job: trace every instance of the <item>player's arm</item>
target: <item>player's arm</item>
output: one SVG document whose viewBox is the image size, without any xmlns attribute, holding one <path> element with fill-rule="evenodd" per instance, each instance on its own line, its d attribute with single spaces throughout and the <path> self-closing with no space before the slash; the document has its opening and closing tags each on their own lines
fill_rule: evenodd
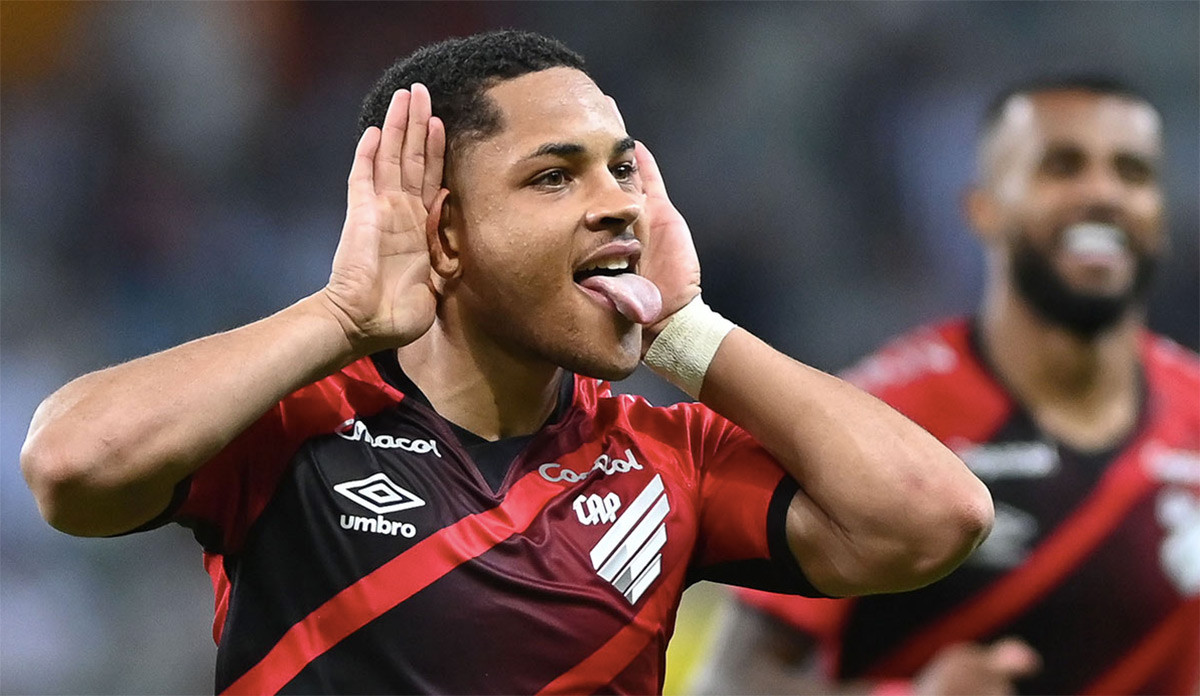
<svg viewBox="0 0 1200 696">
<path fill-rule="evenodd" d="M 910 590 L 938 579 L 959 565 L 989 531 L 993 513 L 989 491 L 957 457 L 931 435 L 882 402 L 846 382 L 787 357 L 744 330 L 736 327 L 723 339 L 705 375 L 700 400 L 751 433 L 801 485 L 790 507 L 787 526 L 789 545 L 812 585 L 833 596 Z"/>
<path fill-rule="evenodd" d="M 915 696 L 947 696 L 953 694 L 971 694 L 977 696 L 999 696 L 1016 693 L 1016 681 L 1040 670 L 1040 657 L 1024 642 L 1014 638 L 1001 639 L 990 645 L 963 643 L 946 646 L 912 679 L 830 681 L 822 669 L 817 638 L 766 612 L 731 597 L 721 608 L 710 649 L 691 686 L 693 693 L 706 696 L 730 694 L 843 694 L 848 695 L 909 693 Z"/>
<path fill-rule="evenodd" d="M 779 619 L 730 597 L 720 606 L 709 651 L 700 664 L 690 686 L 690 692 L 699 696 L 724 696 L 730 694 L 833 694 L 832 687 L 818 675 L 818 643 L 815 638 L 790 626 Z M 835 693 L 856 694 L 869 694 L 871 685 L 864 683 L 854 683 L 839 689 Z"/>
<path fill-rule="evenodd" d="M 811 584 L 833 596 L 900 591 L 925 585 L 951 571 L 978 545 L 991 527 L 993 512 L 989 491 L 952 452 L 921 428 L 874 397 L 837 378 L 789 358 L 741 328 L 732 328 L 699 302 L 699 265 L 685 221 L 670 203 L 652 155 L 639 143 L 635 152 L 646 197 L 644 233 L 648 241 L 643 271 L 663 293 L 664 318 L 644 330 L 645 360 L 654 369 L 754 436 L 801 486 L 789 509 L 787 528 L 789 545 Z"/>
<path fill-rule="evenodd" d="M 22 470 L 44 517 L 54 526 L 73 535 L 99 536 L 129 531 L 165 511 L 177 485 L 288 394 L 377 349 L 406 344 L 423 334 L 433 322 L 435 303 L 425 231 L 427 209 L 440 195 L 445 132 L 439 120 L 431 117 L 428 91 L 418 85 L 395 94 L 382 128 L 368 128 L 358 143 L 349 179 L 347 215 L 326 288 L 263 320 L 77 378 L 48 397 L 35 412 L 21 455 Z"/>
</svg>

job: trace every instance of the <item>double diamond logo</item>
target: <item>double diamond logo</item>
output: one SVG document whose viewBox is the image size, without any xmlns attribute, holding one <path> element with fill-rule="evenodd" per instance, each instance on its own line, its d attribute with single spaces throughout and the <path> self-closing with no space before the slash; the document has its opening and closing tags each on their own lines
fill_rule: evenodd
<svg viewBox="0 0 1200 696">
<path fill-rule="evenodd" d="M 392 481 L 382 472 L 362 479 L 336 484 L 333 488 L 339 493 L 367 509 L 381 515 L 423 506 L 425 501 Z"/>
</svg>

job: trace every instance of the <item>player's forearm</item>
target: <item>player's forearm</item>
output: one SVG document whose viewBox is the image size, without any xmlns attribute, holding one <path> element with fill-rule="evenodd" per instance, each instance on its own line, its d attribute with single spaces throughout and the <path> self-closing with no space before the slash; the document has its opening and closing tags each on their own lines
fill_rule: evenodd
<svg viewBox="0 0 1200 696">
<path fill-rule="evenodd" d="M 816 586 L 832 594 L 856 594 L 908 589 L 929 583 L 956 567 L 987 533 L 993 516 L 989 492 L 955 455 L 921 428 L 874 397 L 837 378 L 788 358 L 742 329 L 733 330 L 720 345 L 704 377 L 701 400 L 747 430 L 773 454 L 802 487 L 788 524 L 792 547 Z"/>
<path fill-rule="evenodd" d="M 831 683 L 823 674 L 824 661 L 817 638 L 765 612 L 731 599 L 722 604 L 717 612 L 708 654 L 701 656 L 689 693 L 693 696 L 724 696 L 730 694 L 785 694 L 793 696 L 843 694 L 847 696 L 869 694 L 875 685 L 867 682 Z"/>
<path fill-rule="evenodd" d="M 176 484 L 210 458 L 285 395 L 341 367 L 354 357 L 344 333 L 316 294 L 264 320 L 80 377 L 48 397 L 36 411 L 20 457 L 23 471 L 45 518 L 63 531 L 81 535 L 101 535 L 127 531 L 164 510 Z"/>
<path fill-rule="evenodd" d="M 763 664 L 766 660 L 760 660 L 748 666 L 732 666 L 729 671 L 720 672 L 716 669 L 704 669 L 690 689 L 691 696 L 727 696 L 731 694 L 748 694 L 801 696 L 867 696 L 873 693 L 878 684 L 860 681 L 832 684 L 806 672 L 791 667 L 774 664 Z"/>
</svg>

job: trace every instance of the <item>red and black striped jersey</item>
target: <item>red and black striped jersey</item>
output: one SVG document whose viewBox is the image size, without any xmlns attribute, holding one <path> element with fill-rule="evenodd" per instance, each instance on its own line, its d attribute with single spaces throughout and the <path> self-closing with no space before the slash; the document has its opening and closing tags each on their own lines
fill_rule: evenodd
<svg viewBox="0 0 1200 696">
<path fill-rule="evenodd" d="M 1044 664 L 1040 674 L 1017 684 L 1023 694 L 1191 694 L 1200 678 L 1200 367 L 1197 356 L 1162 337 L 1143 332 L 1139 340 L 1143 405 L 1136 430 L 1110 452 L 1077 452 L 1041 432 L 980 356 L 971 322 L 960 320 L 916 331 L 896 340 L 846 373 L 849 380 L 876 394 L 949 445 L 992 490 L 997 519 L 989 538 L 960 568 L 942 580 L 917 591 L 844 600 L 795 598 L 750 591 L 740 593 L 742 599 L 819 638 L 829 678 L 911 678 L 942 646 L 1018 635 L 1040 652 Z"/>
<path fill-rule="evenodd" d="M 399 370 L 394 354 L 378 353 L 287 397 L 185 482 L 170 518 L 193 529 L 202 544 L 216 594 L 217 691 L 223 693 L 655 693 L 662 689 L 666 646 L 683 589 L 703 578 L 781 591 L 814 593 L 786 546 L 784 522 L 796 485 L 745 431 L 697 403 L 658 408 L 637 397 L 612 394 L 607 383 L 568 374 L 557 414 L 535 435 L 487 444 L 444 420 Z M 481 467 L 481 457 L 505 451 L 500 469 Z"/>
</svg>

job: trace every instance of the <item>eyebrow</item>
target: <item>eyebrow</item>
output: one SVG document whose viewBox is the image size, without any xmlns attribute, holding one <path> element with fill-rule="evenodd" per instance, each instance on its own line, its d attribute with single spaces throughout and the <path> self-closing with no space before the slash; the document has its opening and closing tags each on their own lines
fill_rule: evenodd
<svg viewBox="0 0 1200 696">
<path fill-rule="evenodd" d="M 549 155 L 566 158 L 580 155 L 585 152 L 584 146 L 576 143 L 545 143 L 523 159 L 528 160 Z M 633 138 L 627 136 L 614 144 L 611 155 L 615 157 L 634 149 L 635 143 Z"/>
<path fill-rule="evenodd" d="M 1153 165 L 1162 159 L 1162 152 L 1123 147 L 1118 149 L 1113 153 L 1113 157 L 1121 157 L 1139 160 Z M 1042 153 L 1044 156 L 1054 153 L 1060 153 L 1069 152 L 1081 154 L 1086 154 L 1086 147 L 1075 142 L 1067 140 L 1049 142 Z"/>
</svg>

